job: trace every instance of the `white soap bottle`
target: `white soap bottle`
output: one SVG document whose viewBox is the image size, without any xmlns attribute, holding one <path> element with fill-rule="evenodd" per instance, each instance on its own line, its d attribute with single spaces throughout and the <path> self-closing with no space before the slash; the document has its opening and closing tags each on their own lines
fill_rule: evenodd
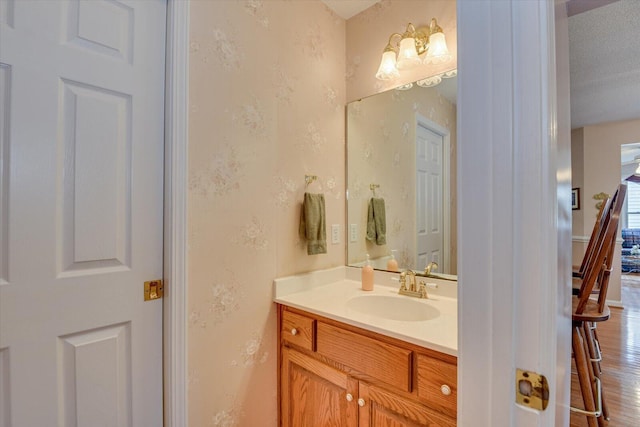
<svg viewBox="0 0 640 427">
<path fill-rule="evenodd" d="M 395 255 L 396 250 L 391 250 L 391 257 L 387 262 L 387 269 L 388 271 L 397 272 L 398 270 L 398 264 Z"/>
<path fill-rule="evenodd" d="M 362 290 L 367 291 L 373 291 L 374 273 L 373 267 L 370 264 L 370 257 L 368 253 L 366 256 L 367 258 L 366 265 L 362 267 L 361 276 L 362 274 L 361 280 Z"/>
</svg>

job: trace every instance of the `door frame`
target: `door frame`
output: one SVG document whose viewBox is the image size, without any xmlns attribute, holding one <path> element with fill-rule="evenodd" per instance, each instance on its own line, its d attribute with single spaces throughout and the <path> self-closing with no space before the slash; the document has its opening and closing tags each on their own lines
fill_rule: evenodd
<svg viewBox="0 0 640 427">
<path fill-rule="evenodd" d="M 568 94 L 568 75 L 560 58 L 566 51 L 568 33 L 564 33 L 554 11 L 556 4 L 560 20 L 564 1 L 478 1 L 462 0 L 457 3 L 458 33 L 458 183 L 458 345 L 458 425 L 509 426 L 565 426 L 569 424 L 569 399 L 571 326 L 571 240 L 569 119 L 566 113 Z M 542 411 L 516 404 L 516 368 L 543 374 L 548 380 L 550 395 L 547 409 Z"/>
<path fill-rule="evenodd" d="M 187 286 L 186 256 L 187 252 L 188 128 L 189 40 L 189 2 L 180 0 L 167 0 L 166 65 L 165 90 L 165 193 L 164 210 L 164 276 L 166 293 L 163 302 L 163 359 L 164 407 L 164 427 L 188 426 L 187 405 Z"/>
<path fill-rule="evenodd" d="M 449 272 L 451 261 L 450 234 L 451 222 L 450 183 L 450 167 L 451 159 L 450 136 L 450 131 L 446 128 L 416 112 L 416 135 L 415 139 L 417 140 L 417 130 L 420 125 L 442 137 L 443 141 L 442 152 L 443 159 L 442 160 L 442 183 L 443 187 L 442 192 L 442 208 L 447 210 L 448 215 L 443 215 L 443 243 L 444 261 L 438 270 L 444 272 Z M 417 240 L 414 246 L 417 250 Z M 414 141 L 414 145 L 417 149 L 416 141 Z"/>
</svg>

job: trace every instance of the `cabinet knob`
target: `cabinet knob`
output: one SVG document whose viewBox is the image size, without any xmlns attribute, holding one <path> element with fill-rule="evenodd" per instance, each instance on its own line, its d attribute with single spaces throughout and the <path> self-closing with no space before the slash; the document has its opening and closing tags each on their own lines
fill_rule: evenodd
<svg viewBox="0 0 640 427">
<path fill-rule="evenodd" d="M 352 402 L 353 400 L 353 395 L 351 393 L 347 393 L 346 395 L 346 399 L 348 402 Z"/>
<path fill-rule="evenodd" d="M 365 400 L 363 398 L 359 398 L 357 401 L 357 402 L 360 407 L 364 407 L 365 405 Z"/>
<path fill-rule="evenodd" d="M 443 395 L 449 396 L 451 393 L 451 388 L 447 385 L 446 384 L 441 386 L 441 391 Z"/>
<path fill-rule="evenodd" d="M 294 329 L 291 329 L 291 334 L 295 336 L 295 334 L 296 336 L 298 332 L 296 328 L 292 328 Z"/>
</svg>

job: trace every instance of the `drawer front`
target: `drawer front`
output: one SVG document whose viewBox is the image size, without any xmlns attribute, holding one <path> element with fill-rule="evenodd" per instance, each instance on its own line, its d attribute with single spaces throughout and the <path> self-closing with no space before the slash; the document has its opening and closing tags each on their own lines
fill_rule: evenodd
<svg viewBox="0 0 640 427">
<path fill-rule="evenodd" d="M 290 343 L 311 351 L 315 351 L 315 330 L 314 326 L 316 321 L 308 317 L 287 311 L 282 311 L 281 334 L 281 339 Z"/>
<path fill-rule="evenodd" d="M 406 391 L 411 391 L 411 373 L 412 351 L 381 342 L 343 329 L 319 322 L 317 326 L 317 352 L 322 355 L 369 376 Z"/>
<path fill-rule="evenodd" d="M 456 417 L 457 399 L 457 366 L 452 364 L 422 355 L 418 355 L 417 359 L 418 387 L 418 397 L 428 402 L 429 405 L 436 405 L 444 410 L 452 416 Z"/>
</svg>

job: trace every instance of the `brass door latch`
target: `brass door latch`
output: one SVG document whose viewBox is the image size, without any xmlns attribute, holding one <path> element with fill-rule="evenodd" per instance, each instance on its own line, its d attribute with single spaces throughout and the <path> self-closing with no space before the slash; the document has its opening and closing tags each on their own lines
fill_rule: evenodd
<svg viewBox="0 0 640 427">
<path fill-rule="evenodd" d="M 549 400 L 549 387 L 546 377 L 538 373 L 516 369 L 516 403 L 535 409 L 542 411 L 546 410 Z"/>
<path fill-rule="evenodd" d="M 164 291 L 164 286 L 162 280 L 154 280 L 150 281 L 144 282 L 144 301 L 159 299 L 163 297 Z"/>
</svg>

